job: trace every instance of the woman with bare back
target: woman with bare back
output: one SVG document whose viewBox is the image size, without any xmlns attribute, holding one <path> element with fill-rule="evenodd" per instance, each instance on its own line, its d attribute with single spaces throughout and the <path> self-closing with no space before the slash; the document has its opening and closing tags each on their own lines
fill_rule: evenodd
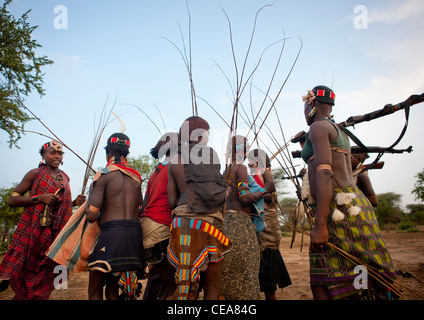
<svg viewBox="0 0 424 320">
<path fill-rule="evenodd" d="M 389 280 L 396 275 L 389 252 L 381 234 L 375 214 L 371 204 L 355 184 L 352 173 L 350 145 L 348 138 L 342 130 L 333 120 L 331 114 L 335 99 L 335 94 L 330 88 L 323 86 L 318 86 L 309 91 L 303 98 L 305 119 L 310 128 L 302 152 L 302 157 L 308 165 L 308 173 L 311 194 L 315 201 L 315 222 L 310 235 L 311 239 L 310 250 L 310 280 L 312 292 L 315 299 L 338 299 L 366 294 L 374 298 L 387 295 L 386 287 L 376 291 L 378 285 L 371 286 L 372 279 L 368 279 L 368 286 L 370 290 L 363 291 L 363 287 L 355 284 L 355 280 L 358 275 L 356 265 L 340 255 L 326 244 L 331 243 L 375 268 L 380 274 Z"/>
</svg>

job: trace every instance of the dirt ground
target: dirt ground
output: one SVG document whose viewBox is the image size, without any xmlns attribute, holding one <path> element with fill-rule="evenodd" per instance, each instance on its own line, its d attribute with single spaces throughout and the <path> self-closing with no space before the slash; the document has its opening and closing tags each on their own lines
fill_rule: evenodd
<svg viewBox="0 0 424 320">
<path fill-rule="evenodd" d="M 394 231 L 383 231 L 383 235 L 388 247 L 397 270 L 402 272 L 407 277 L 399 276 L 397 280 L 399 290 L 400 288 L 408 300 L 424 300 L 424 226 L 420 226 L 420 232 L 412 233 L 397 233 Z M 300 249 L 302 241 L 300 234 L 297 234 L 293 247 L 290 249 L 291 236 L 286 236 L 282 238 L 280 249 L 292 281 L 292 285 L 277 292 L 277 298 L 280 300 L 311 300 L 312 297 L 309 285 L 309 267 L 308 252 L 309 238 L 305 236 L 303 240 L 303 247 L 302 252 Z M 87 290 L 88 286 L 88 273 L 76 273 L 70 272 L 68 285 L 68 289 L 54 290 L 50 298 L 52 300 L 88 300 Z M 11 300 L 14 295 L 12 289 L 10 288 L 0 294 L 0 300 Z M 421 295 L 419 296 L 413 293 L 410 289 L 415 291 Z M 142 284 L 145 285 L 145 279 Z"/>
<path fill-rule="evenodd" d="M 396 233 L 396 231 L 383 231 L 383 235 L 397 270 L 402 272 L 406 277 L 400 276 L 395 280 L 400 283 L 397 286 L 408 300 L 424 300 L 424 226 L 420 226 L 420 232 L 412 233 Z M 288 287 L 278 291 L 277 296 L 278 300 L 308 300 L 313 299 L 309 285 L 309 262 L 308 255 L 309 237 L 304 237 L 302 253 L 300 250 L 301 242 L 301 235 L 297 234 L 292 250 L 290 249 L 291 237 L 283 237 L 280 247 L 281 252 L 292 281 L 292 285 Z M 421 294 L 419 296 L 409 290 L 409 288 Z"/>
</svg>

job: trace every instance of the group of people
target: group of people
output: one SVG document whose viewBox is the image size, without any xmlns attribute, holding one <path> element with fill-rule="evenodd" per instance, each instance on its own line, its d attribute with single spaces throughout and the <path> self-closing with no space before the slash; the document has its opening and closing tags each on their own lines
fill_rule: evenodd
<svg viewBox="0 0 424 320">
<path fill-rule="evenodd" d="M 150 176 L 144 197 L 141 190 L 141 178 L 138 172 L 129 166 L 126 159 L 130 148 L 130 139 L 121 132 L 108 137 L 106 148 L 107 166 L 95 174 L 87 198 L 81 194 L 72 202 L 68 176 L 59 167 L 63 159 L 62 145 L 55 141 L 44 144 L 40 151 L 43 161 L 38 168 L 29 171 L 15 189 L 9 200 L 9 206 L 25 207 L 9 248 L 0 265 L 0 291 L 12 286 L 17 299 L 48 299 L 53 289 L 55 260 L 46 255 L 53 242 L 65 245 L 73 206 L 80 206 L 87 223 L 99 227 L 85 264 L 89 274 L 88 299 L 103 299 L 103 288 L 108 299 L 120 299 L 120 291 L 131 300 L 140 292 L 139 279 L 148 278 L 143 297 L 146 300 L 170 299 L 189 300 L 197 299 L 203 290 L 204 299 L 219 300 L 260 299 L 260 292 L 264 292 L 266 299 L 275 299 L 276 290 L 290 285 L 291 281 L 279 249 L 281 237 L 280 223 L 277 216 L 275 184 L 268 155 L 261 149 L 248 150 L 246 137 L 238 135 L 232 137 L 229 148 L 229 160 L 222 173 L 218 155 L 208 144 L 210 127 L 206 120 L 198 116 L 192 116 L 185 120 L 179 131 L 165 134 L 150 151 L 151 156 L 161 161 Z M 373 266 L 384 276 L 391 278 L 396 274 L 388 251 L 382 236 L 370 201 L 358 187 L 352 171 L 351 154 L 348 138 L 330 116 L 336 96 L 329 87 L 317 86 L 305 95 L 305 118 L 310 130 L 305 136 L 302 157 L 306 163 L 311 195 L 314 200 L 314 224 L 310 234 L 310 283 L 314 299 L 334 299 L 356 296 L 363 291 L 354 287 L 354 264 L 339 255 L 326 244 L 331 243 Z"/>
</svg>

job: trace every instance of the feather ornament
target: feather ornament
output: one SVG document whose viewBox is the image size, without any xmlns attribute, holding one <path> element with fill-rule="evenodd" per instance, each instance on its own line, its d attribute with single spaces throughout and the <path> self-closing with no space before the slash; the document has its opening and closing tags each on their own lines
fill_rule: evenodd
<svg viewBox="0 0 424 320">
<path fill-rule="evenodd" d="M 357 216 L 361 211 L 361 208 L 357 206 L 351 206 L 348 210 L 349 215 L 353 216 Z"/>
<path fill-rule="evenodd" d="M 122 133 L 126 131 L 126 128 L 122 120 L 113 112 L 111 113 L 116 117 L 119 122 L 121 126 L 121 131 Z"/>
<path fill-rule="evenodd" d="M 340 192 L 342 193 L 337 193 L 335 197 L 335 202 L 336 200 L 337 205 L 346 205 L 351 204 L 352 200 L 357 196 L 353 193 L 348 193 Z"/>
<path fill-rule="evenodd" d="M 334 221 L 340 221 L 344 219 L 345 215 L 340 210 L 336 208 L 333 212 L 332 217 Z"/>
<path fill-rule="evenodd" d="M 307 200 L 309 204 L 311 204 L 315 203 L 315 201 L 311 194 L 310 189 L 308 174 L 305 174 L 302 180 L 301 199 L 303 200 Z"/>
</svg>

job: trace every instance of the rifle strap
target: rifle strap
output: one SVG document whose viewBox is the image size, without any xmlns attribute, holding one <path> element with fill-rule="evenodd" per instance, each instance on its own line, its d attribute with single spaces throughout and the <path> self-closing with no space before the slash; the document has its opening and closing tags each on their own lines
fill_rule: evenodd
<svg viewBox="0 0 424 320">
<path fill-rule="evenodd" d="M 406 132 L 408 126 L 409 120 L 409 113 L 411 104 L 411 100 L 410 98 L 405 101 L 401 103 L 405 111 L 405 123 L 400 135 L 397 139 L 392 145 L 388 147 L 383 149 L 377 156 L 375 160 L 370 164 L 369 169 L 372 169 L 377 163 L 385 152 L 392 150 L 401 140 L 404 136 Z M 371 151 L 361 142 L 359 138 L 358 138 L 344 126 L 339 126 L 344 133 L 356 144 L 367 153 Z"/>
</svg>

